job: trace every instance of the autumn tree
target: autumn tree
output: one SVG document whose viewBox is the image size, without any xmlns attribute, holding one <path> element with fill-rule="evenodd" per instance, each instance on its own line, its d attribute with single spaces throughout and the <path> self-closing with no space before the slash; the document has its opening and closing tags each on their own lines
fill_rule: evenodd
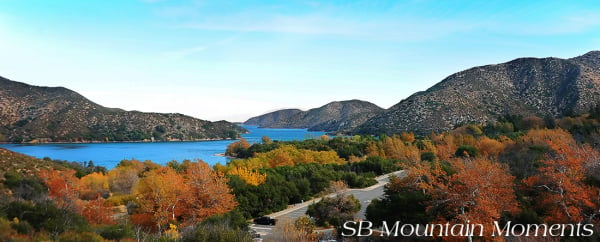
<svg viewBox="0 0 600 242">
<path fill-rule="evenodd" d="M 69 169 L 65 170 L 43 169 L 37 174 L 39 176 L 48 188 L 48 195 L 56 204 L 60 208 L 76 212 L 80 212 L 79 191 L 79 180 L 75 175 L 76 170 Z"/>
<path fill-rule="evenodd" d="M 269 138 L 271 137 L 266 136 L 262 136 L 261 139 L 261 143 L 264 144 L 271 144 L 273 141 Z"/>
<path fill-rule="evenodd" d="M 116 168 L 131 168 L 131 169 L 136 171 L 139 174 L 143 173 L 145 171 L 150 170 L 145 165 L 150 163 L 145 163 L 138 160 L 133 159 L 131 160 L 123 160 L 118 164 Z"/>
<path fill-rule="evenodd" d="M 324 190 L 322 192 L 323 195 L 332 194 L 340 194 L 347 190 L 348 189 L 348 185 L 343 181 L 339 180 L 341 181 L 330 181 L 330 183 L 328 187 Z"/>
<path fill-rule="evenodd" d="M 481 158 L 470 160 L 454 160 L 451 164 L 456 173 L 449 176 L 446 184 L 437 187 L 442 189 L 433 192 L 434 201 L 452 209 L 452 211 L 455 215 L 454 219 L 458 222 L 462 223 L 466 222 L 488 224 L 498 220 L 503 212 L 516 212 L 517 206 L 513 186 L 514 177 L 510 175 L 506 166 L 488 159 Z"/>
<path fill-rule="evenodd" d="M 299 231 L 304 234 L 309 235 L 313 234 L 313 232 L 316 227 L 316 225 L 313 220 L 309 217 L 304 215 L 297 218 L 294 222 L 294 227 Z"/>
<path fill-rule="evenodd" d="M 229 156 L 235 157 L 241 152 L 247 150 L 251 146 L 248 141 L 244 138 L 240 138 L 240 140 L 232 143 L 227 146 L 225 154 Z"/>
<path fill-rule="evenodd" d="M 85 201 L 83 205 L 82 211 L 82 215 L 90 224 L 97 225 L 105 225 L 116 224 L 112 216 L 113 212 L 110 206 L 106 205 L 105 200 L 98 194 L 95 199 L 89 201 Z"/>
<path fill-rule="evenodd" d="M 521 179 L 534 175 L 538 173 L 538 168 L 541 163 L 546 157 L 547 153 L 552 150 L 547 141 L 556 142 L 571 146 L 575 146 L 576 142 L 571 134 L 562 129 L 558 128 L 556 129 L 534 129 L 530 130 L 522 136 L 517 138 L 514 142 L 508 141 L 502 143 L 506 144 L 504 152 L 499 157 L 499 159 L 508 163 L 512 174 Z"/>
<path fill-rule="evenodd" d="M 407 178 L 392 182 L 396 188 L 388 187 L 388 189 L 396 189 L 401 191 L 420 191 L 427 197 L 421 197 L 409 194 L 416 202 L 430 196 L 430 199 L 426 202 L 428 214 L 437 215 L 437 222 L 450 221 L 457 223 L 474 223 L 489 224 L 499 219 L 503 212 L 514 212 L 517 207 L 513 186 L 514 177 L 509 174 L 506 166 L 485 158 L 476 159 L 452 159 L 446 164 L 439 162 L 429 162 L 417 164 L 409 168 Z M 404 198 L 398 201 L 411 201 Z M 415 219 L 424 218 L 421 214 Z M 411 188 L 407 190 L 401 187 Z"/>
<path fill-rule="evenodd" d="M 316 236 L 313 232 L 315 225 L 313 221 L 307 216 L 300 216 L 297 220 L 293 221 L 290 219 L 288 219 L 278 222 L 273 230 L 272 240 L 276 241 L 297 242 L 313 241 L 317 240 Z"/>
<path fill-rule="evenodd" d="M 159 233 L 168 225 L 169 221 L 175 221 L 181 214 L 181 209 L 184 204 L 184 196 L 188 195 L 189 185 L 184 181 L 183 177 L 178 174 L 170 167 L 164 167 L 147 172 L 145 177 L 139 180 L 134 189 L 140 208 L 140 213 L 146 216 L 138 216 L 138 218 L 151 218 L 152 222 L 146 221 L 133 221 L 139 224 L 153 224 Z"/>
<path fill-rule="evenodd" d="M 481 137 L 477 142 L 476 148 L 482 153 L 490 156 L 497 157 L 504 151 L 505 147 L 505 145 L 501 142 L 497 140 L 488 138 L 489 137 Z"/>
<path fill-rule="evenodd" d="M 437 151 L 435 145 L 432 140 L 426 139 L 424 139 L 419 141 L 418 145 L 421 151 L 425 152 L 429 152 L 436 153 Z"/>
<path fill-rule="evenodd" d="M 385 152 L 382 147 L 375 142 L 371 141 L 369 142 L 368 142 L 365 149 L 367 156 L 371 157 L 375 157 L 375 156 L 383 158 L 386 158 L 386 156 Z"/>
<path fill-rule="evenodd" d="M 438 134 L 432 133 L 430 136 L 430 138 L 436 146 L 436 154 L 439 160 L 445 160 L 453 156 L 458 146 L 456 142 L 454 136 L 447 133 Z"/>
<path fill-rule="evenodd" d="M 291 145 L 281 145 L 281 146 L 273 150 L 263 153 L 257 153 L 254 157 L 244 160 L 233 160 L 226 167 L 218 166 L 217 169 L 228 174 L 232 171 L 234 167 L 244 167 L 249 170 L 256 170 L 262 168 L 271 168 L 283 166 L 293 166 L 299 164 L 315 163 L 322 164 L 343 164 L 347 162 L 344 159 L 340 158 L 335 151 L 316 151 L 304 149 L 299 149 Z"/>
<path fill-rule="evenodd" d="M 554 129 L 534 129 L 530 130 L 523 136 L 517 142 L 531 146 L 533 145 L 540 146 L 549 146 L 548 141 L 572 146 L 576 144 L 576 143 L 571 134 L 565 130 L 558 128 Z"/>
<path fill-rule="evenodd" d="M 235 198 L 227 184 L 228 180 L 224 175 L 216 172 L 208 166 L 205 162 L 197 161 L 188 164 L 184 172 L 186 186 L 188 190 L 184 196 L 185 209 L 183 214 L 184 222 L 190 224 L 198 222 L 212 215 L 219 214 L 223 214 L 234 209 L 237 204 Z"/>
<path fill-rule="evenodd" d="M 266 178 L 266 174 L 263 174 L 255 170 L 252 170 L 247 167 L 234 167 L 226 174 L 230 175 L 234 175 L 238 176 L 247 183 L 251 185 L 257 186 L 265 182 Z"/>
<path fill-rule="evenodd" d="M 585 146 L 583 147 L 575 145 L 560 139 L 556 139 L 548 142 L 553 152 L 542 161 L 543 166 L 538 169 L 540 173 L 526 179 L 525 183 L 541 192 L 537 197 L 539 203 L 538 207 L 545 209 L 545 220 L 556 223 L 575 223 L 579 222 L 590 223 L 594 222 L 598 223 L 598 219 L 600 203 L 600 189 L 586 184 L 586 172 L 584 169 L 584 165 L 597 162 L 600 158 L 600 153 L 592 148 Z"/>
<path fill-rule="evenodd" d="M 108 172 L 108 179 L 109 187 L 110 191 L 116 194 L 130 194 L 134 186 L 135 186 L 139 179 L 138 175 L 141 171 L 134 167 L 128 166 L 118 166 Z"/>
<path fill-rule="evenodd" d="M 416 144 L 404 142 L 400 137 L 395 136 L 393 137 L 387 137 L 383 140 L 382 145 L 386 157 L 396 159 L 408 161 L 420 161 L 420 151 Z M 404 138 L 408 139 L 411 137 L 406 137 Z M 410 136 L 407 133 L 406 136 Z"/>
<path fill-rule="evenodd" d="M 79 187 L 81 194 L 82 199 L 88 200 L 95 199 L 99 193 L 100 194 L 107 197 L 108 196 L 109 186 L 108 176 L 104 174 L 98 172 L 94 172 L 87 175 L 83 177 L 79 180 Z"/>
<path fill-rule="evenodd" d="M 413 132 L 402 132 L 400 136 L 400 139 L 404 142 L 408 143 L 412 143 L 415 139 L 415 136 Z"/>
</svg>

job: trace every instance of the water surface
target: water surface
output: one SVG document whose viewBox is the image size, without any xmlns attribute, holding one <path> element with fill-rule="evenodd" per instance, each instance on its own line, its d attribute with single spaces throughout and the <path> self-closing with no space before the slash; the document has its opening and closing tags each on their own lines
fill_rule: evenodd
<svg viewBox="0 0 600 242">
<path fill-rule="evenodd" d="M 203 160 L 211 165 L 218 163 L 225 164 L 228 158 L 217 155 L 225 152 L 226 146 L 236 140 L 223 140 L 218 141 L 178 142 L 129 143 L 89 143 L 81 144 L 77 143 L 61 144 L 0 144 L 0 147 L 39 158 L 49 157 L 53 159 L 82 162 L 85 161 L 93 161 L 95 165 L 100 165 L 109 169 L 112 168 L 122 160 L 126 159 L 149 160 L 160 164 L 164 164 L 172 160 L 182 161 L 186 159 L 190 160 L 199 159 Z M 253 126 L 242 126 L 251 132 L 241 136 L 245 138 L 251 143 L 260 143 L 262 136 L 267 136 L 274 140 L 280 140 L 284 141 L 295 140 L 303 140 L 309 138 L 318 137 L 324 134 L 324 132 L 312 132 L 305 129 L 264 129 Z"/>
</svg>

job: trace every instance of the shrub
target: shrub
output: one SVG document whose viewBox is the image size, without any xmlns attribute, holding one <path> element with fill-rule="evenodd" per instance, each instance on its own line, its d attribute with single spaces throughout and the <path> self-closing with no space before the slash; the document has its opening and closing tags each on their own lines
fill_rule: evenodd
<svg viewBox="0 0 600 242">
<path fill-rule="evenodd" d="M 479 150 L 476 148 L 472 146 L 468 145 L 462 145 L 456 150 L 455 155 L 457 157 L 476 157 L 478 154 L 479 156 Z"/>
</svg>

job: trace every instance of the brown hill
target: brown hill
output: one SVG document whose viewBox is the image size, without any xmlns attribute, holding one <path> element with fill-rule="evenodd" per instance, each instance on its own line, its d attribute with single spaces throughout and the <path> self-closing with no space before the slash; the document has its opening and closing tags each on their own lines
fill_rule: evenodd
<svg viewBox="0 0 600 242">
<path fill-rule="evenodd" d="M 125 141 L 160 140 L 186 140 L 235 138 L 246 130 L 236 125 L 225 121 L 213 122 L 198 119 L 180 114 L 147 113 L 135 111 L 107 108 L 92 102 L 74 91 L 61 87 L 41 87 L 13 81 L 0 77 L 0 141 L 9 142 L 66 142 L 89 141 Z"/>
<path fill-rule="evenodd" d="M 253 125 L 262 127 L 266 127 L 277 126 L 282 120 L 286 120 L 299 113 L 304 112 L 299 109 L 282 109 L 284 110 L 279 110 L 255 117 L 251 118 L 244 122 L 245 125 Z"/>
<path fill-rule="evenodd" d="M 585 113 L 600 102 L 600 51 L 593 51 L 581 56 L 569 59 L 549 58 L 521 58 L 506 63 L 476 67 L 452 75 L 425 91 L 416 93 L 382 113 L 374 117 L 355 129 L 353 133 L 374 134 L 391 134 L 406 131 L 415 131 L 424 134 L 434 131 L 442 131 L 451 129 L 457 125 L 471 122 L 483 123 L 507 114 L 513 114 L 526 116 L 535 115 L 541 117 L 558 117 L 566 115 Z"/>
<path fill-rule="evenodd" d="M 351 130 L 370 118 L 383 111 L 383 109 L 369 102 L 358 100 L 350 100 L 346 101 L 340 101 L 332 102 L 318 108 L 311 109 L 307 111 L 302 111 L 295 109 L 291 109 L 277 111 L 249 119 L 243 124 L 253 124 L 265 128 L 306 128 L 312 131 L 322 131 L 333 132 Z"/>
</svg>

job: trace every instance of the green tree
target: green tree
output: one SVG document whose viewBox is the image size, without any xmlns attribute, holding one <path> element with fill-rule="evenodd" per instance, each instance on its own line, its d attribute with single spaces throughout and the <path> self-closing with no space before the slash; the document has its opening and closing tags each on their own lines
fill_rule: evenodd
<svg viewBox="0 0 600 242">
<path fill-rule="evenodd" d="M 476 157 L 480 153 L 478 149 L 473 146 L 469 145 L 462 145 L 456 150 L 455 155 L 457 157 Z"/>
<path fill-rule="evenodd" d="M 361 205 L 359 200 L 352 195 L 345 195 L 339 194 L 333 197 L 325 197 L 317 203 L 313 204 L 308 207 L 307 214 L 316 219 L 316 224 L 320 226 L 332 226 L 339 227 L 346 221 L 354 220 L 354 216 L 356 212 L 360 211 Z"/>
</svg>

